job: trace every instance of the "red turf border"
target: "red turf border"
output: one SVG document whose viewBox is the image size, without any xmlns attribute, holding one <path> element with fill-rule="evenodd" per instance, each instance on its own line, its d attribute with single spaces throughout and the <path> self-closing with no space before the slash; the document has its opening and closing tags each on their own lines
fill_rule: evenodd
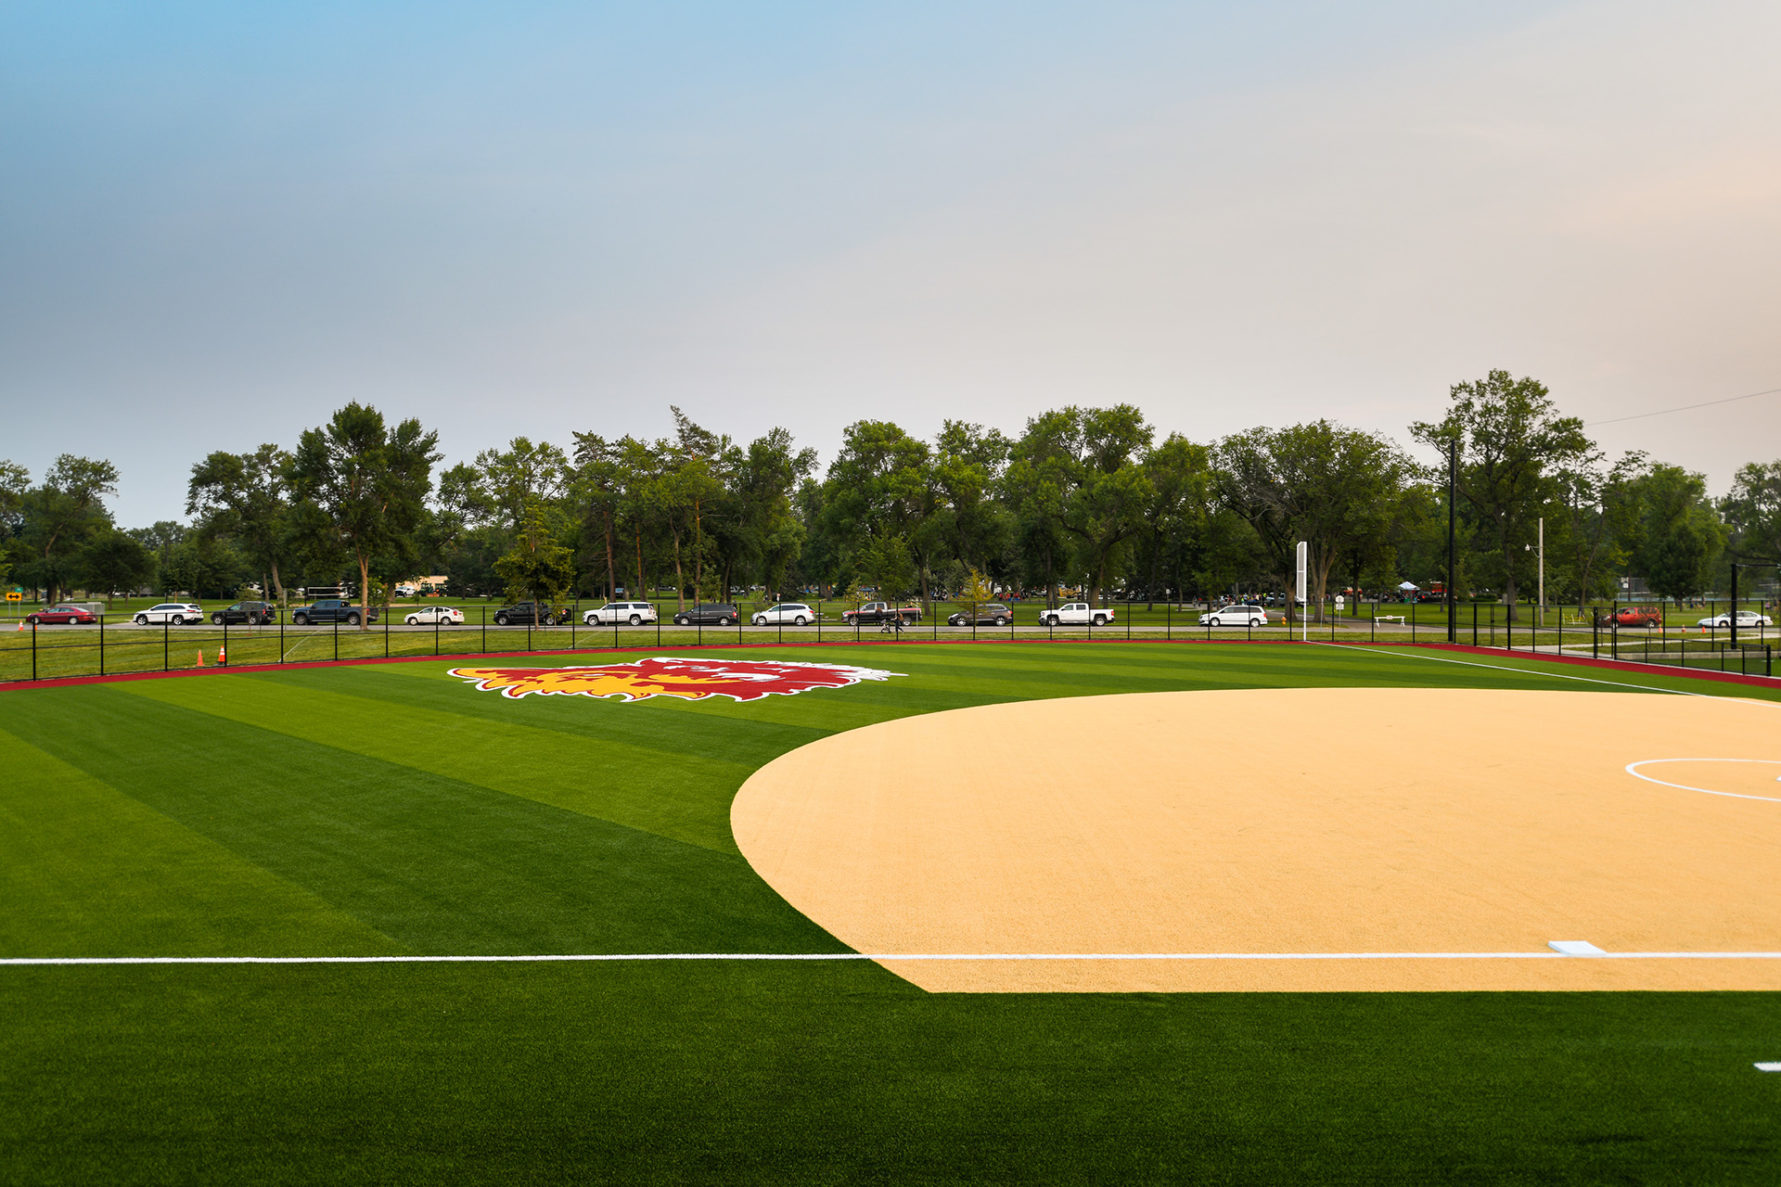
<svg viewBox="0 0 1781 1187">
<path fill-rule="evenodd" d="M 531 657 L 593 655 L 714 648 L 733 649 L 796 648 L 835 646 L 961 645 L 995 640 L 965 639 L 922 640 L 906 639 L 858 639 L 841 643 L 812 641 L 674 645 L 662 644 L 635 646 L 538 650 L 522 652 L 374 657 L 183 669 L 169 671 L 120 673 L 0 682 L 0 691 L 159 679 L 186 678 L 306 669 L 400 663 L 505 660 Z M 1116 637 L 1111 639 L 1075 638 L 1068 639 L 1016 638 L 1000 641 L 1005 644 L 1072 644 L 1100 642 L 1195 645 L 1305 645 L 1312 642 L 1322 646 L 1427 649 L 1506 658 L 1518 658 L 1628 672 L 1768 688 L 1781 688 L 1781 677 L 1766 677 L 1598 658 L 1530 652 L 1512 652 L 1467 644 L 1392 642 L 1364 642 L 1357 640 L 1302 640 L 1283 638 L 1254 640 L 1181 638 L 1169 639 Z"/>
</svg>

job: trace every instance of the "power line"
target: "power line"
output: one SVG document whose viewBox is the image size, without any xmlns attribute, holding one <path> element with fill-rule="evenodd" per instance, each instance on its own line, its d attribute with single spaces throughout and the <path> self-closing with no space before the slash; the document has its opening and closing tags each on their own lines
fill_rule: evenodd
<svg viewBox="0 0 1781 1187">
<path fill-rule="evenodd" d="M 1781 387 L 1751 393 L 1672 408 L 1589 422 L 1584 427 L 1593 427 L 1669 414 L 1781 393 Z"/>
</svg>

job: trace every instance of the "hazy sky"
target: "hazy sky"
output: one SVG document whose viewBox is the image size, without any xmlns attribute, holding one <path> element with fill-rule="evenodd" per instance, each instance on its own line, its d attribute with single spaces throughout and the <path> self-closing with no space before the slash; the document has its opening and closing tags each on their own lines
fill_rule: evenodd
<svg viewBox="0 0 1781 1187">
<path fill-rule="evenodd" d="M 669 404 L 742 441 L 782 423 L 829 461 L 849 421 L 884 416 L 927 438 L 950 416 L 1019 431 L 1031 414 L 1065 404 L 1138 403 L 1156 427 L 1206 441 L 1249 427 L 1328 417 L 1408 441 L 1407 423 L 1441 416 L 1450 385 L 1499 368 L 1545 381 L 1563 411 L 1591 422 L 1781 387 L 1781 6 L 1769 0 L 1692 3 L 1406 3 L 382 4 L 0 4 L 0 453 L 40 474 L 59 452 L 110 457 L 122 471 L 116 518 L 127 527 L 181 517 L 189 468 L 211 450 L 285 444 L 355 398 L 436 429 L 450 461 L 522 434 L 570 445 L 572 430 L 665 435 Z M 1781 393 L 1689 413 L 1594 425 L 1596 440 L 1704 471 L 1717 495 L 1740 463 L 1781 457 Z"/>
</svg>

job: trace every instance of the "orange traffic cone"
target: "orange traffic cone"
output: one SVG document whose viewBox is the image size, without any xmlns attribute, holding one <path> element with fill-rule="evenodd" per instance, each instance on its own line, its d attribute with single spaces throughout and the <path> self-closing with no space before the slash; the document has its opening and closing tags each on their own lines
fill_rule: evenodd
<svg viewBox="0 0 1781 1187">
<path fill-rule="evenodd" d="M 217 662 L 218 666 L 226 666 L 226 648 L 219 647 Z"/>
<path fill-rule="evenodd" d="M 197 668 L 204 668 L 204 663 L 202 651 L 200 649 L 197 654 Z"/>
</svg>

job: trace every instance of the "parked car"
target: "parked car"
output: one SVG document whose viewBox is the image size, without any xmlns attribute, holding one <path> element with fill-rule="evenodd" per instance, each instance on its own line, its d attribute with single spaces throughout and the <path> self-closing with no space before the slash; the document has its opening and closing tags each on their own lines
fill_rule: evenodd
<svg viewBox="0 0 1781 1187">
<path fill-rule="evenodd" d="M 1736 624 L 1739 629 L 1769 627 L 1774 625 L 1771 617 L 1752 611 L 1741 610 L 1736 612 Z M 1697 626 L 1712 629 L 1728 629 L 1732 624 L 1731 614 L 1721 613 L 1715 616 L 1699 619 Z"/>
<path fill-rule="evenodd" d="M 638 601 L 614 601 L 597 608 L 586 611 L 583 616 L 584 623 L 589 626 L 612 625 L 618 623 L 625 623 L 632 626 L 638 626 L 658 621 L 658 612 L 652 603 Z"/>
<path fill-rule="evenodd" d="M 1660 611 L 1650 607 L 1627 606 L 1621 607 L 1602 616 L 1598 625 L 1618 627 L 1656 627 L 1662 625 L 1662 616 Z"/>
<path fill-rule="evenodd" d="M 789 623 L 798 627 L 817 620 L 818 614 L 806 603 L 778 603 L 754 614 L 751 621 L 758 626 Z"/>
<path fill-rule="evenodd" d="M 31 625 L 72 624 L 86 625 L 97 622 L 97 615 L 79 606 L 65 605 L 56 605 L 27 615 L 25 621 Z"/>
<path fill-rule="evenodd" d="M 532 624 L 546 626 L 555 625 L 556 617 L 552 607 L 548 605 L 540 605 L 531 601 L 524 601 L 498 609 L 494 616 L 494 622 L 499 626 Z"/>
<path fill-rule="evenodd" d="M 161 624 L 180 625 L 187 623 L 203 623 L 204 613 L 200 605 L 192 603 L 162 603 L 134 615 L 134 622 L 139 625 Z"/>
<path fill-rule="evenodd" d="M 997 626 L 1003 626 L 1012 621 L 1012 612 L 1007 606 L 992 603 L 979 605 L 970 610 L 957 612 L 948 617 L 948 624 L 954 626 L 980 625 L 985 624 Z"/>
<path fill-rule="evenodd" d="M 1049 610 L 1041 610 L 1039 618 L 1041 625 L 1055 626 L 1066 625 L 1085 625 L 1102 626 L 1114 621 L 1115 611 L 1111 608 L 1095 608 L 1085 602 L 1072 602 Z"/>
<path fill-rule="evenodd" d="M 1262 606 L 1251 603 L 1241 603 L 1221 606 L 1200 616 L 1199 624 L 1212 627 L 1240 626 L 1244 627 L 1267 626 L 1269 621 L 1266 610 Z"/>
<path fill-rule="evenodd" d="M 740 616 L 736 606 L 732 604 L 705 604 L 701 603 L 678 612 L 673 617 L 673 623 L 680 626 L 699 625 L 716 625 L 725 626 L 738 624 Z"/>
<path fill-rule="evenodd" d="M 275 620 L 277 611 L 274 607 L 264 601 L 241 601 L 211 613 L 210 620 L 215 625 L 253 624 L 262 625 L 269 624 Z"/>
<path fill-rule="evenodd" d="M 460 625 L 464 623 L 464 613 L 459 609 L 447 606 L 426 606 L 407 614 L 404 621 L 409 625 Z"/>
<path fill-rule="evenodd" d="M 292 610 L 292 624 L 301 626 L 317 623 L 344 623 L 355 626 L 361 622 L 361 606 L 343 598 L 317 598 L 309 605 L 297 607 Z M 376 607 L 363 611 L 366 622 L 376 622 L 379 616 Z"/>
</svg>

